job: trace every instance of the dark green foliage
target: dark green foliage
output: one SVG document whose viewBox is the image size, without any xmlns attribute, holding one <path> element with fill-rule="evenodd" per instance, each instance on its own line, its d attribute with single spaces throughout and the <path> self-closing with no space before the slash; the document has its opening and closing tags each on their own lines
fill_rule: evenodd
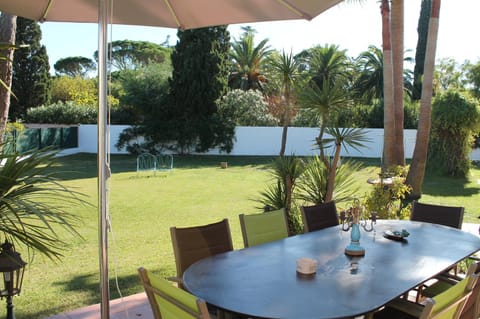
<svg viewBox="0 0 480 319">
<path fill-rule="evenodd" d="M 216 146 L 225 151 L 229 152 L 233 147 L 234 125 L 232 121 L 225 121 L 217 112 L 216 101 L 226 92 L 227 86 L 228 70 L 229 34 L 225 26 L 219 26 L 178 32 L 179 40 L 171 56 L 173 69 L 172 76 L 169 81 L 170 89 L 165 106 L 160 109 L 155 109 L 150 118 L 145 121 L 145 131 L 147 140 L 156 145 L 161 144 L 181 153 L 186 153 L 192 151 L 205 151 Z"/>
<path fill-rule="evenodd" d="M 161 45 L 146 41 L 118 40 L 108 44 L 108 50 L 111 51 L 111 64 L 114 70 L 118 71 L 141 68 L 153 63 L 163 63 L 167 58 L 170 53 L 170 49 L 166 48 Z M 98 50 L 94 54 L 94 58 L 98 63 Z"/>
<path fill-rule="evenodd" d="M 97 112 L 96 108 L 87 106 L 81 106 L 77 105 L 72 102 L 59 102 L 46 106 L 42 106 L 28 109 L 25 119 L 26 122 L 31 123 L 68 124 L 95 124 L 97 121 Z"/>
<path fill-rule="evenodd" d="M 361 53 L 355 60 L 356 75 L 352 89 L 356 99 L 365 104 L 372 104 L 376 100 L 383 99 L 383 91 L 384 87 L 383 82 L 383 51 L 378 47 L 371 45 L 368 50 Z M 410 97 L 412 93 L 412 70 L 404 69 L 403 77 L 404 87 L 404 92 Z M 412 62 L 411 58 L 405 56 L 404 61 L 407 62 Z"/>
<path fill-rule="evenodd" d="M 24 117 L 28 108 L 35 107 L 42 105 L 48 102 L 50 85 L 49 64 L 45 46 L 40 44 L 41 36 L 41 31 L 38 22 L 18 17 L 17 19 L 16 42 L 17 46 L 24 45 L 28 45 L 28 47 L 22 47 L 16 50 L 14 54 L 12 91 L 14 92 L 18 99 L 12 98 L 9 117 L 13 120 Z"/>
<path fill-rule="evenodd" d="M 429 22 L 431 11 L 431 0 L 422 0 L 420 15 L 417 28 L 418 36 L 417 45 L 415 55 L 415 64 L 413 77 L 412 100 L 420 100 L 421 96 L 422 88 L 422 80 L 424 71 L 424 67 L 426 48 Z"/>
<path fill-rule="evenodd" d="M 217 112 L 216 102 L 225 93 L 227 89 L 229 36 L 225 26 L 184 31 L 179 31 L 179 40 L 171 56 L 173 69 L 171 77 L 166 83 L 166 69 L 161 67 L 156 68 L 152 65 L 141 72 L 124 73 L 122 81 L 124 86 L 125 95 L 121 98 L 122 105 L 129 105 L 138 110 L 140 120 L 136 126 L 124 131 L 120 137 L 117 147 L 126 146 L 129 151 L 135 153 L 147 151 L 155 154 L 164 149 L 168 149 L 181 153 L 187 153 L 193 151 L 205 151 L 217 145 L 222 150 L 229 152 L 233 148 L 234 128 L 234 122 Z M 139 135 L 143 136 L 145 142 L 140 144 L 130 142 Z"/>
<path fill-rule="evenodd" d="M 355 80 L 353 88 L 355 96 L 361 99 L 367 103 L 371 103 L 375 99 L 383 99 L 383 51 L 378 47 L 371 45 L 367 51 L 362 52 L 356 60 L 356 66 L 358 69 L 358 76 Z"/>
<path fill-rule="evenodd" d="M 83 77 L 89 72 L 96 70 L 96 65 L 94 61 L 88 58 L 79 56 L 69 57 L 58 60 L 55 64 L 54 67 L 57 75 L 65 75 L 73 77 L 78 76 Z"/>
<path fill-rule="evenodd" d="M 476 64 L 469 67 L 467 73 L 467 77 L 470 82 L 471 82 L 472 86 L 471 91 L 474 96 L 478 99 L 480 99 L 480 61 L 476 63 Z"/>
<path fill-rule="evenodd" d="M 449 90 L 436 97 L 433 103 L 432 112 L 432 117 L 431 138 L 429 147 L 428 162 L 428 167 L 442 174 L 465 177 L 468 173 L 471 163 L 469 157 L 472 148 L 473 140 L 473 136 L 478 130 L 480 123 L 480 111 L 477 103 L 463 95 L 457 91 Z"/>
<path fill-rule="evenodd" d="M 339 127 L 349 127 L 372 128 L 383 128 L 384 124 L 383 119 L 383 100 L 373 100 L 371 105 L 358 104 L 351 108 L 336 110 L 333 115 L 337 118 L 336 121 Z M 416 129 L 418 124 L 419 107 L 417 103 L 406 101 L 404 103 L 404 129 Z"/>
<path fill-rule="evenodd" d="M 120 94 L 120 105 L 122 105 L 124 110 L 131 110 L 125 114 L 132 114 L 129 120 L 122 123 L 139 125 L 145 122 L 149 117 L 156 116 L 155 120 L 161 120 L 168 116 L 168 106 L 166 103 L 166 99 L 169 89 L 168 84 L 168 80 L 171 70 L 163 64 L 152 64 L 138 70 L 130 70 L 118 72 L 117 76 L 122 88 L 122 93 Z"/>
</svg>

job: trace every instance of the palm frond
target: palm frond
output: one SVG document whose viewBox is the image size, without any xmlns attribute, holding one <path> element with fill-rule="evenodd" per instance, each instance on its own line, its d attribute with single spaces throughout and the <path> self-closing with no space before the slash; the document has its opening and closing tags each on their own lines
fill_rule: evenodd
<svg viewBox="0 0 480 319">
<path fill-rule="evenodd" d="M 65 230 L 72 236 L 81 238 L 81 234 L 77 232 L 75 228 L 82 220 L 70 212 L 73 207 L 79 205 L 90 205 L 85 199 L 85 195 L 65 187 L 55 178 L 55 173 L 52 173 L 52 166 L 54 165 L 56 152 L 49 150 L 37 150 L 25 153 L 21 156 L 17 153 L 7 152 L 8 147 L 2 147 L 3 151 L 0 155 L 0 206 L 0 231 L 6 239 L 41 253 L 52 259 L 61 258 L 63 249 L 68 249 L 67 243 L 61 236 L 59 230 Z"/>
</svg>

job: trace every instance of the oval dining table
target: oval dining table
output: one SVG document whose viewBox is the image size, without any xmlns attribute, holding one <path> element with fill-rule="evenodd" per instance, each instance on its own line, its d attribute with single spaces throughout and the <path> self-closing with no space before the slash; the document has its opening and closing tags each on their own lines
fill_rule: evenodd
<svg viewBox="0 0 480 319">
<path fill-rule="evenodd" d="M 447 269 L 480 249 L 480 237 L 454 228 L 428 223 L 399 220 L 378 220 L 372 232 L 361 231 L 360 243 L 365 249 L 365 255 L 360 257 L 351 257 L 344 253 L 345 248 L 350 242 L 350 231 L 342 231 L 341 226 L 332 227 L 256 246 L 220 254 L 196 262 L 185 271 L 183 278 L 186 289 L 210 304 L 228 311 L 261 318 L 306 319 L 327 319 L 352 317 L 370 313 L 395 298 L 400 296 Z M 312 275 L 301 275 L 296 272 L 296 261 L 304 257 L 315 259 L 318 264 L 316 273 Z M 410 235 L 402 240 L 387 239 L 383 234 L 387 231 L 400 231 L 406 229 Z"/>
</svg>

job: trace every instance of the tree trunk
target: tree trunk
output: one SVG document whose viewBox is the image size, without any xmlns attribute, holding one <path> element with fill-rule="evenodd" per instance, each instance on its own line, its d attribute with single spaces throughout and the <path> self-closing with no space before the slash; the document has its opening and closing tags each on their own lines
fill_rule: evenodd
<svg viewBox="0 0 480 319">
<path fill-rule="evenodd" d="M 410 168 L 407 177 L 407 184 L 411 185 L 412 188 L 411 199 L 421 198 L 422 189 L 426 166 L 431 122 L 431 107 L 433 91 L 433 83 L 435 64 L 435 58 L 439 23 L 439 19 L 441 0 L 432 0 L 432 6 L 427 41 L 424 70 L 424 77 L 422 86 L 422 90 L 420 112 L 416 138 L 416 142 Z"/>
<path fill-rule="evenodd" d="M 335 148 L 335 155 L 328 173 L 327 189 L 325 198 L 325 202 L 328 202 L 332 200 L 335 186 L 336 171 L 339 159 L 340 159 L 341 143 L 336 143 Z"/>
<path fill-rule="evenodd" d="M 283 126 L 281 142 L 281 148 L 279 154 L 279 155 L 283 157 L 285 153 L 287 137 L 288 129 L 288 123 L 285 123 Z"/>
<path fill-rule="evenodd" d="M 390 13 L 389 0 L 382 0 L 381 10 L 382 12 L 382 36 L 383 46 L 384 66 L 383 70 L 384 86 L 384 134 L 383 157 L 383 169 L 387 168 L 394 165 L 395 137 L 395 127 L 394 104 L 393 75 L 393 67 L 392 58 L 391 41 L 390 18 Z"/>
<path fill-rule="evenodd" d="M 404 124 L 404 84 L 403 80 L 404 44 L 404 0 L 392 0 L 391 16 L 392 46 L 393 80 L 394 84 L 394 108 L 395 130 L 395 148 L 393 162 L 396 165 L 405 165 L 404 144 L 404 138 L 403 134 Z"/>
<path fill-rule="evenodd" d="M 279 154 L 282 158 L 285 154 L 288 132 L 288 127 L 290 123 L 290 96 L 289 91 L 288 93 L 289 87 L 287 83 L 285 86 L 285 102 L 284 107 L 283 126 L 281 144 L 281 148 Z M 283 102 L 283 97 L 282 100 Z"/>
<path fill-rule="evenodd" d="M 0 85 L 0 143 L 3 143 L 3 139 L 5 132 L 7 123 L 10 104 L 10 100 L 13 71 L 13 49 L 6 49 L 4 50 L 0 50 L 0 73 L 0 79 L 5 85 Z M 12 45 L 15 45 L 16 23 L 16 17 L 8 14 L 2 13 L 0 15 L 0 43 Z"/>
</svg>

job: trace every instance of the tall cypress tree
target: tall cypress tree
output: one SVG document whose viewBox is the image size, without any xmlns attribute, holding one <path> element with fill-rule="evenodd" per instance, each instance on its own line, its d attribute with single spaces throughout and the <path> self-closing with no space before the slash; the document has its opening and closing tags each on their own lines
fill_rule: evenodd
<svg viewBox="0 0 480 319">
<path fill-rule="evenodd" d="M 425 57 L 427 37 L 428 33 L 429 22 L 431 10 L 431 0 L 422 0 L 421 7 L 420 15 L 417 28 L 418 36 L 417 45 L 415 55 L 414 78 L 412 94 L 412 100 L 420 100 L 421 96 L 422 86 L 422 81 L 424 70 Z"/>
<path fill-rule="evenodd" d="M 23 118 L 28 108 L 39 106 L 48 102 L 50 85 L 50 79 L 49 70 L 50 68 L 45 46 L 40 44 L 41 36 L 41 30 L 38 23 L 32 20 L 18 17 L 17 21 L 16 40 L 16 45 L 27 45 L 27 47 L 20 48 L 15 51 L 13 65 L 13 75 L 12 90 L 18 98 L 12 98 L 9 117 L 14 120 L 19 118 Z"/>
<path fill-rule="evenodd" d="M 179 40 L 171 56 L 173 69 L 172 76 L 169 81 L 170 87 L 169 103 L 175 120 L 175 138 L 179 150 L 183 152 L 191 150 L 202 151 L 218 146 L 228 151 L 231 150 L 234 127 L 230 127 L 222 120 L 217 112 L 216 101 L 227 91 L 228 77 L 228 55 L 230 47 L 230 36 L 225 25 L 177 32 Z"/>
</svg>

